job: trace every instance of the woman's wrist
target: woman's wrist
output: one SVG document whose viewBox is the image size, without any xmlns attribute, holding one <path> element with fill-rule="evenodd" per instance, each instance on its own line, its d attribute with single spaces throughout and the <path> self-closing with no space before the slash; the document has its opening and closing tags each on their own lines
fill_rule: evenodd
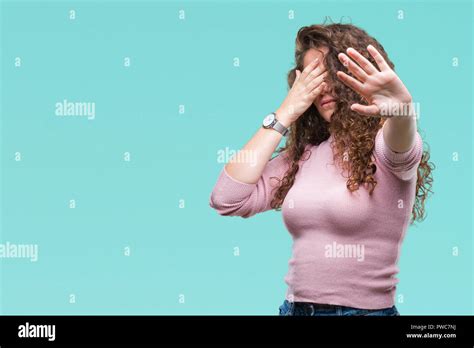
<svg viewBox="0 0 474 348">
<path fill-rule="evenodd" d="M 282 108 L 280 107 L 275 111 L 276 117 L 276 118 L 281 124 L 287 128 L 289 128 L 293 121 L 290 116 L 289 113 Z"/>
</svg>

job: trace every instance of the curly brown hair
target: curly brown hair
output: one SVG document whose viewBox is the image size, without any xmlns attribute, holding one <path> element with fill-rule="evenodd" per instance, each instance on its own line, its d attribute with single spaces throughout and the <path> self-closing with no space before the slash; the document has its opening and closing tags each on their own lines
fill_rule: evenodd
<svg viewBox="0 0 474 348">
<path fill-rule="evenodd" d="M 287 78 L 290 89 L 296 79 L 296 70 L 302 71 L 305 53 L 310 49 L 319 49 L 325 46 L 329 49 L 323 60 L 329 73 L 326 79 L 333 95 L 337 96 L 336 107 L 329 123 L 323 119 L 313 103 L 290 127 L 291 132 L 284 146 L 279 148 L 277 152 L 286 152 L 289 163 L 289 168 L 282 179 L 275 178 L 280 181 L 271 203 L 273 209 L 280 210 L 286 195 L 294 183 L 296 175 L 299 169 L 299 160 L 308 160 L 302 156 L 308 151 L 307 145 L 318 145 L 329 138 L 332 133 L 335 141 L 332 145 L 334 159 L 340 166 L 347 179 L 346 185 L 350 192 L 357 191 L 362 184 L 372 194 L 377 184 L 373 174 L 376 168 L 372 158 L 375 142 L 375 136 L 385 121 L 386 117 L 362 117 L 349 108 L 354 103 L 364 103 L 363 98 L 340 81 L 335 73 L 339 70 L 346 71 L 337 57 L 338 53 L 343 52 L 349 47 L 353 47 L 376 66 L 375 62 L 365 48 L 369 45 L 373 45 L 384 58 L 390 67 L 394 70 L 394 64 L 390 60 L 382 45 L 362 29 L 350 24 L 326 24 L 301 27 L 297 34 L 296 41 L 295 60 L 296 66 L 288 72 Z M 424 150 L 417 172 L 416 191 L 415 202 L 412 211 L 411 224 L 416 220 L 421 221 L 425 218 L 425 200 L 432 191 L 432 172 L 434 165 L 429 160 L 430 156 L 429 151 Z"/>
</svg>

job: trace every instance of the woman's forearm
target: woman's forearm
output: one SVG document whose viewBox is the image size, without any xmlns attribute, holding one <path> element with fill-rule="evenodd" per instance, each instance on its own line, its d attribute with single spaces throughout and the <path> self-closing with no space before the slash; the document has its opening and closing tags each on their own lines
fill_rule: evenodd
<svg viewBox="0 0 474 348">
<path fill-rule="evenodd" d="M 405 152 L 411 149 L 415 141 L 415 137 L 417 129 L 416 117 L 413 111 L 414 110 L 410 110 L 411 116 L 397 116 L 389 118 L 383 125 L 383 133 L 384 139 L 389 148 L 394 151 L 399 152 Z"/>
<path fill-rule="evenodd" d="M 228 164 L 226 164 L 225 169 L 231 177 L 239 181 L 250 184 L 257 183 L 262 174 L 264 169 L 280 142 L 283 136 L 277 131 L 273 129 L 268 129 L 261 127 L 254 135 L 236 155 L 231 158 Z M 290 122 L 279 109 L 276 113 L 277 120 L 286 127 L 290 126 Z"/>
</svg>

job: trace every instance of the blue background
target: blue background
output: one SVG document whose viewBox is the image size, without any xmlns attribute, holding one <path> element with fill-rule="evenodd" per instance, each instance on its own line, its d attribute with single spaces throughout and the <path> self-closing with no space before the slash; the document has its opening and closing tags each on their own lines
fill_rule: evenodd
<svg viewBox="0 0 474 348">
<path fill-rule="evenodd" d="M 472 67 L 473 17 L 471 1 L 337 1 L 181 1 L 177 2 L 127 1 L 1 1 L 1 243 L 38 244 L 39 260 L 1 258 L 0 314 L 277 314 L 286 290 L 285 277 L 291 252 L 291 239 L 278 212 L 266 212 L 249 219 L 220 216 L 208 206 L 209 195 L 224 164 L 218 161 L 219 150 L 240 149 L 259 127 L 263 116 L 279 107 L 287 92 L 286 74 L 294 62 L 294 39 L 300 26 L 322 23 L 326 16 L 363 27 L 383 44 L 401 77 L 420 106 L 419 131 L 429 145 L 436 168 L 434 175 L 434 195 L 427 201 L 428 219 L 409 229 L 401 252 L 397 306 L 402 314 L 473 314 L 472 169 Z M 55 116 L 55 104 L 64 100 L 96 103 L 96 119 Z M 130 57 L 131 67 L 124 67 L 124 57 Z M 124 152 L 131 153 L 131 162 L 124 161 Z M 185 10 L 185 20 L 179 20 L 179 10 Z M 21 152 L 22 161 L 15 161 L 15 152 Z M 77 201 L 74 210 L 69 208 L 70 199 Z M 21 67 L 15 67 L 15 58 L 21 57 Z M 131 256 L 124 256 L 125 247 L 130 247 Z M 70 303 L 70 294 L 75 294 L 76 303 Z M 454 247 L 459 248 L 459 256 L 453 256 Z M 179 113 L 179 105 L 184 105 L 185 113 Z M 73 9 L 77 18 L 68 18 Z M 237 56 L 241 66 L 233 66 Z M 292 9 L 296 17 L 288 19 Z M 236 246 L 241 252 L 234 256 Z"/>
</svg>

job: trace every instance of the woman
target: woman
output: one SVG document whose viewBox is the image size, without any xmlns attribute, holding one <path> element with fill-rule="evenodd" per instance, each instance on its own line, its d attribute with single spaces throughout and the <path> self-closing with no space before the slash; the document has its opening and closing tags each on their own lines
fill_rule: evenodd
<svg viewBox="0 0 474 348">
<path fill-rule="evenodd" d="M 210 205 L 221 214 L 248 217 L 271 209 L 282 210 L 284 222 L 293 239 L 293 251 L 285 281 L 288 285 L 286 298 L 280 308 L 280 315 L 400 315 L 394 303 L 401 243 L 409 224 L 424 218 L 424 204 L 432 184 L 431 172 L 432 166 L 417 129 L 415 108 L 408 90 L 393 70 L 394 66 L 382 46 L 362 29 L 348 24 L 303 26 L 298 32 L 296 40 L 295 67 L 288 74 L 289 93 L 279 108 L 264 119 L 264 124 L 238 154 L 251 154 L 252 162 L 238 160 L 243 156 L 236 156 L 223 168 L 210 198 Z M 279 149 L 277 156 L 271 158 L 284 134 L 288 136 L 285 146 Z"/>
</svg>

